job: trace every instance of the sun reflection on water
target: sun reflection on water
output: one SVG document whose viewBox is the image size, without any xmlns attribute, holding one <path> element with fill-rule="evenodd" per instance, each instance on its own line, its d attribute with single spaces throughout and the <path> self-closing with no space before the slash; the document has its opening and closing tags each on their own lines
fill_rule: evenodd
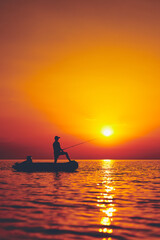
<svg viewBox="0 0 160 240">
<path fill-rule="evenodd" d="M 114 219 L 114 213 L 116 212 L 116 208 L 114 202 L 113 203 L 114 197 L 114 193 L 115 189 L 113 186 L 113 182 L 111 178 L 111 173 L 110 169 L 112 165 L 112 161 L 110 160 L 104 160 L 103 163 L 103 167 L 105 170 L 105 174 L 102 180 L 102 183 L 101 183 L 103 191 L 97 196 L 97 207 L 99 207 L 102 214 L 100 221 L 101 228 L 99 228 L 99 232 L 102 233 L 106 233 L 111 234 L 113 233 L 112 224 L 112 223 Z M 110 236 L 107 240 L 111 240 Z M 106 238 L 102 239 L 104 240 Z M 99 185 L 98 183 L 97 185 Z"/>
</svg>

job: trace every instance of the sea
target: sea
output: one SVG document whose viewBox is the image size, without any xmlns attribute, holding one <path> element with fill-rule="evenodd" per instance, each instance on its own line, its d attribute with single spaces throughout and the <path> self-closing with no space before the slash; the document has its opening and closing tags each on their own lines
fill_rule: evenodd
<svg viewBox="0 0 160 240">
<path fill-rule="evenodd" d="M 12 169 L 12 165 L 16 162 L 20 162 L 22 160 L 0 160 L 0 240 L 41 240 L 49 239 L 62 240 L 112 240 L 116 239 L 125 240 L 139 239 L 152 240 L 156 240 L 160 239 L 160 160 L 117 160 L 106 159 L 102 160 L 77 160 L 79 167 L 76 172 L 31 173 L 17 172 Z M 51 162 L 51 160 L 33 160 L 36 162 Z"/>
</svg>

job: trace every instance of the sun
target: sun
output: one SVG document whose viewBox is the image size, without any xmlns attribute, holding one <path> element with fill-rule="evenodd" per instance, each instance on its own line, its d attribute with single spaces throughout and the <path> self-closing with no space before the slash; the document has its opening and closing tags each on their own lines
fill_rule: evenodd
<svg viewBox="0 0 160 240">
<path fill-rule="evenodd" d="M 101 132 L 102 132 L 103 135 L 108 137 L 112 135 L 113 134 L 113 130 L 110 128 L 103 128 Z"/>
</svg>

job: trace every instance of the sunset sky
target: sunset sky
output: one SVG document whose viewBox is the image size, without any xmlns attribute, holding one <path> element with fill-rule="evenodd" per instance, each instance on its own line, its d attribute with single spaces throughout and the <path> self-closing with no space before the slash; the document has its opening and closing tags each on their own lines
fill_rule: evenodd
<svg viewBox="0 0 160 240">
<path fill-rule="evenodd" d="M 53 158 L 52 144 L 55 135 L 59 135 L 62 147 L 66 147 L 95 138 L 95 140 L 68 150 L 72 158 L 80 159 L 91 158 L 160 158 L 160 0 L 154 0 L 42 0 L 6 0 L 0 2 L 0 48 L 1 53 L 0 64 L 0 100 L 1 104 L 0 125 L 0 158 L 24 158 L 29 154 L 34 158 Z M 103 136 L 102 131 L 107 128 L 112 130 L 112 136 Z"/>
</svg>

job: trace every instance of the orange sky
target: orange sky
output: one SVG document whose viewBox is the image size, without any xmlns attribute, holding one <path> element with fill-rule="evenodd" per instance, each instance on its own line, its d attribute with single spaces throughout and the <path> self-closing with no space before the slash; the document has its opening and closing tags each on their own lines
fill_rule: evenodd
<svg viewBox="0 0 160 240">
<path fill-rule="evenodd" d="M 96 138 L 94 141 L 69 150 L 71 158 L 160 158 L 160 113 L 159 109 L 160 101 L 160 27 L 160 2 L 148 0 L 112 0 L 88 0 L 84 1 L 64 0 L 30 0 L 26 1 L 20 0 L 8 0 L 0 2 L 0 28 L 1 36 L 0 41 L 1 55 L 0 64 L 1 68 L 0 97 L 1 104 L 0 127 L 0 158 L 23 158 L 27 155 L 31 155 L 35 158 L 52 158 L 52 144 L 54 135 L 60 135 L 62 147 L 66 147 L 89 139 Z M 102 136 L 101 131 L 105 126 L 113 129 L 113 135 L 109 137 Z"/>
</svg>

